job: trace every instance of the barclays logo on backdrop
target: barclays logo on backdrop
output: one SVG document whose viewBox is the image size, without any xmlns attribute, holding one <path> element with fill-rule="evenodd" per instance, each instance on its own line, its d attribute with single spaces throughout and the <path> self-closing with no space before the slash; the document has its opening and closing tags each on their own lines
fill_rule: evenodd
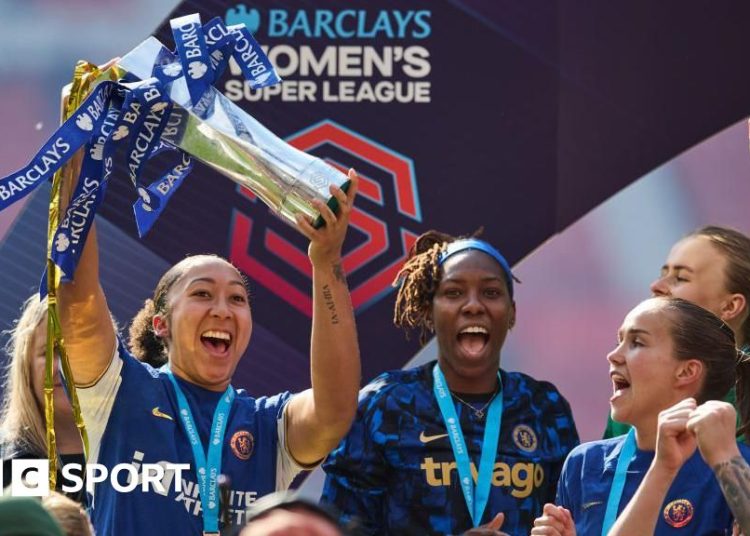
<svg viewBox="0 0 750 536">
<path fill-rule="evenodd" d="M 253 34 L 256 33 L 260 26 L 261 19 L 259 11 L 256 9 L 247 10 L 247 8 L 244 4 L 240 4 L 235 7 L 228 9 L 226 13 L 225 20 L 226 24 L 229 25 L 244 24 L 248 30 Z"/>
<path fill-rule="evenodd" d="M 381 10 L 375 11 L 347 9 L 337 11 L 326 9 L 305 10 L 269 9 L 264 21 L 259 10 L 254 8 L 249 9 L 243 4 L 238 4 L 226 11 L 225 19 L 226 25 L 244 24 L 251 33 L 265 36 L 271 38 L 292 38 L 297 37 L 333 39 L 371 38 L 386 39 L 425 39 L 431 35 L 430 10 Z"/>
</svg>

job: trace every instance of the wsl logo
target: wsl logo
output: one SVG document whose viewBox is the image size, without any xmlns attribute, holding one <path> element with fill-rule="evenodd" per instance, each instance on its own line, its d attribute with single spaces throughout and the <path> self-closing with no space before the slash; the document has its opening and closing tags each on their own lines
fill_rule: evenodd
<svg viewBox="0 0 750 536">
<path fill-rule="evenodd" d="M 342 259 L 342 265 L 348 277 L 353 307 L 358 311 L 378 301 L 392 290 L 391 284 L 421 230 L 422 218 L 414 164 L 411 158 L 330 120 L 325 120 L 287 137 L 286 141 L 292 146 L 315 155 L 345 173 L 349 167 L 357 168 L 360 178 L 360 191 L 350 220 L 353 245 L 347 249 Z M 301 235 L 275 217 L 267 218 L 268 212 L 250 191 L 239 188 L 240 195 L 248 200 L 233 210 L 229 259 L 258 283 L 308 317 L 312 316 L 312 300 L 309 289 L 312 272 L 306 251 L 308 246 Z"/>
<path fill-rule="evenodd" d="M 239 4 L 227 10 L 225 20 L 227 25 L 244 24 L 253 35 L 264 28 L 260 35 L 271 38 L 276 38 L 343 39 L 425 39 L 431 35 L 430 10 L 381 10 L 375 11 L 347 9 L 337 11 L 326 9 L 304 10 L 269 9 L 263 26 L 260 11 L 254 8 L 249 10 L 244 4 Z"/>
</svg>

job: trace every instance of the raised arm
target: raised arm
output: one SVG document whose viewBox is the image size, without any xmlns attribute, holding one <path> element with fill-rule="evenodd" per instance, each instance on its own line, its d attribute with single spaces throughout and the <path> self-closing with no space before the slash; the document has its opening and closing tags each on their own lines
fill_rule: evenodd
<svg viewBox="0 0 750 536">
<path fill-rule="evenodd" d="M 116 342 L 116 338 L 114 328 L 104 294 L 99 282 L 98 251 L 96 229 L 94 224 L 90 232 L 78 265 L 73 282 L 61 284 L 58 293 L 60 316 L 63 337 L 76 385 L 85 386 L 94 383 L 105 370 L 113 354 Z M 80 171 L 81 157 L 80 153 L 73 158 L 64 171 L 68 184 L 75 184 Z"/>
<path fill-rule="evenodd" d="M 62 334 L 76 385 L 85 386 L 95 382 L 105 370 L 113 354 L 116 342 L 116 335 L 104 294 L 99 282 L 98 253 L 96 225 L 91 228 L 72 283 L 61 283 L 58 293 L 58 297 Z M 84 148 L 63 167 L 63 174 L 60 217 L 64 217 L 64 211 L 75 188 L 81 169 Z M 62 107 L 65 109 L 70 89 L 69 85 L 63 91 Z M 100 69 L 105 69 L 115 61 L 114 58 Z"/>
<path fill-rule="evenodd" d="M 635 534 L 654 534 L 664 500 L 671 485 L 685 461 L 695 452 L 696 445 L 695 436 L 686 428 L 689 418 L 696 406 L 695 399 L 689 398 L 663 411 L 659 415 L 656 454 L 653 462 L 644 477 L 634 495 L 608 534 L 612 536 L 627 536 Z"/>
<path fill-rule="evenodd" d="M 356 328 L 351 300 L 341 262 L 341 251 L 358 185 L 358 178 L 354 170 L 349 170 L 351 184 L 347 194 L 335 186 L 330 191 L 338 200 L 340 206 L 337 216 L 323 203 L 315 204 L 326 223 L 321 229 L 314 229 L 309 221 L 298 217 L 298 227 L 311 241 L 308 252 L 313 268 L 313 312 L 311 346 L 311 378 L 312 388 L 292 398 L 287 409 L 287 444 L 292 457 L 301 464 L 312 464 L 326 456 L 340 441 L 347 432 L 355 415 L 361 373 Z"/>
</svg>

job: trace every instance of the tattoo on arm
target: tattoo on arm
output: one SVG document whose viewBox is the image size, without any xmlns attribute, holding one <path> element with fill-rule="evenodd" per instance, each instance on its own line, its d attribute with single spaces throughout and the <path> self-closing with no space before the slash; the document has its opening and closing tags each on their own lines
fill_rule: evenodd
<svg viewBox="0 0 750 536">
<path fill-rule="evenodd" d="M 716 465 L 713 469 L 720 486 L 730 508 L 735 517 L 737 523 L 744 534 L 750 534 L 750 467 L 743 457 L 738 456 L 728 461 Z"/>
<path fill-rule="evenodd" d="M 346 284 L 346 277 L 340 262 L 332 264 L 333 272 L 334 276 L 336 280 L 345 284 Z"/>
<path fill-rule="evenodd" d="M 328 285 L 324 285 L 322 289 L 323 293 L 324 302 L 331 315 L 331 324 L 338 324 L 339 322 L 335 304 L 332 293 Z"/>
</svg>

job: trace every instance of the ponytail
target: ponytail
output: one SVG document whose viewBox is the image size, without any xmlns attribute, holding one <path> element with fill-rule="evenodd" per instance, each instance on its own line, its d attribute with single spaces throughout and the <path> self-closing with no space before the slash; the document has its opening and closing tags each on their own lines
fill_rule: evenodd
<svg viewBox="0 0 750 536">
<path fill-rule="evenodd" d="M 129 341 L 130 351 L 139 361 L 147 363 L 156 368 L 159 368 L 167 362 L 166 348 L 162 339 L 156 335 L 153 329 L 153 319 L 156 313 L 155 305 L 152 299 L 147 299 L 141 309 L 136 315 L 132 321 L 129 331 Z"/>
</svg>

